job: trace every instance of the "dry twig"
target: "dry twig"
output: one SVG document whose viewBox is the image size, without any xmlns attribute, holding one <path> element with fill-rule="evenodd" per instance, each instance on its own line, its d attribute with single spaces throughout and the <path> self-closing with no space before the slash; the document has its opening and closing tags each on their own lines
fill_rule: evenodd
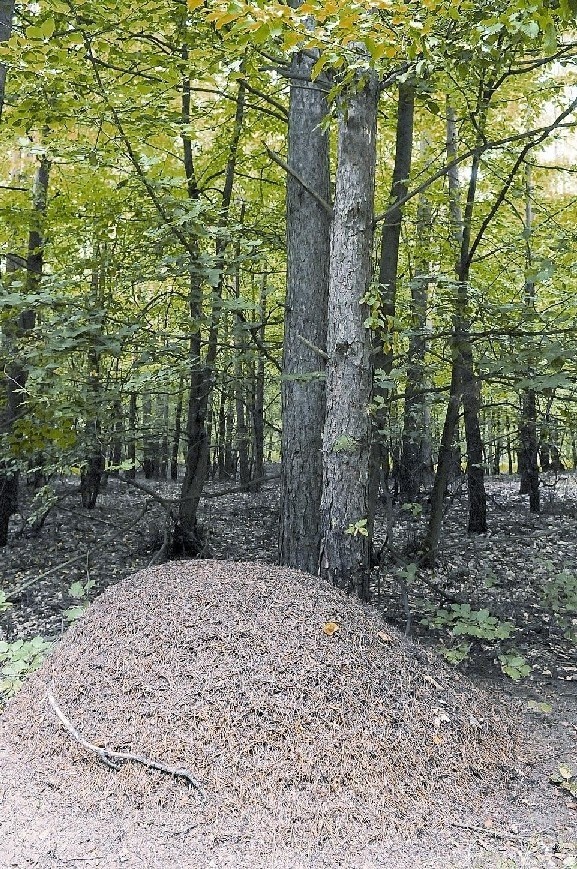
<svg viewBox="0 0 577 869">
<path fill-rule="evenodd" d="M 88 751 L 93 753 L 105 764 L 116 770 L 120 768 L 119 762 L 128 761 L 139 763 L 149 768 L 158 770 L 174 777 L 182 778 L 188 781 L 193 787 L 202 792 L 202 783 L 185 768 L 168 765 L 156 760 L 137 754 L 125 752 L 116 752 L 94 744 L 84 738 L 59 707 L 52 692 L 48 689 L 47 698 L 54 712 L 68 733 Z"/>
<path fill-rule="evenodd" d="M 478 826 L 457 822 L 452 822 L 451 826 L 461 829 L 480 833 L 497 838 L 505 840 L 509 840 L 519 842 L 526 845 L 530 845 L 530 840 L 526 837 L 508 831 L 496 829 L 488 827 Z"/>
</svg>

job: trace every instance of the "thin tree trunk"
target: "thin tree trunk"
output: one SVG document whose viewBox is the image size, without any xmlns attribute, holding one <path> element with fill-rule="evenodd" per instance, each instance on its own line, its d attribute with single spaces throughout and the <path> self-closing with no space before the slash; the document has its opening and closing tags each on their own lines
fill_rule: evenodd
<svg viewBox="0 0 577 869">
<path fill-rule="evenodd" d="M 388 217 L 382 227 L 380 246 L 379 277 L 381 327 L 377 331 L 374 349 L 374 377 L 373 391 L 374 405 L 370 479 L 369 509 L 371 527 L 384 466 L 388 471 L 388 402 L 392 391 L 388 383 L 393 365 L 394 321 L 396 310 L 397 278 L 403 208 L 397 204 L 407 193 L 412 160 L 415 95 L 414 88 L 410 83 L 399 84 L 397 107 L 397 115 L 395 157 L 390 198 L 391 205 Z"/>
<path fill-rule="evenodd" d="M 473 352 L 470 336 L 470 325 L 467 312 L 469 301 L 471 226 L 476 197 L 480 156 L 476 155 L 472 161 L 464 213 L 461 226 L 461 242 L 457 273 L 456 338 L 456 363 L 460 369 L 465 434 L 467 449 L 467 476 L 469 508 L 468 533 L 487 533 L 486 505 L 486 495 L 484 485 L 484 453 L 479 420 L 481 402 L 479 381 L 475 374 Z M 457 144 L 456 123 L 452 107 L 448 104 L 448 140 L 454 149 L 452 153 L 456 158 Z M 481 101 L 478 123 L 479 136 L 484 134 L 487 106 Z M 459 202 L 458 173 L 452 176 L 457 183 L 452 198 L 453 203 Z M 457 220 L 456 209 L 453 214 Z"/>
<path fill-rule="evenodd" d="M 230 478 L 234 476 L 235 472 L 235 458 L 233 445 L 234 433 L 234 409 L 231 395 L 227 391 L 226 403 L 225 426 L 225 448 L 224 452 L 225 464 L 225 470 L 226 478 Z"/>
<path fill-rule="evenodd" d="M 321 537 L 320 574 L 340 587 L 356 591 L 363 599 L 369 596 L 369 565 L 371 541 L 369 526 L 369 485 L 370 425 L 368 413 L 372 384 L 370 335 L 366 327 L 368 307 L 364 300 L 371 282 L 378 84 L 374 76 L 369 74 L 366 82 L 348 97 L 346 110 L 339 119 L 338 156 L 334 213 L 331 240 L 327 350 L 326 420 L 323 435 L 323 487 L 321 505 Z"/>
<path fill-rule="evenodd" d="M 417 209 L 415 273 L 411 282 L 411 327 L 407 359 L 407 374 L 405 390 L 401 462 L 400 467 L 400 494 L 403 501 L 411 503 L 418 499 L 420 488 L 428 473 L 426 451 L 423 443 L 427 437 L 427 420 L 426 371 L 425 360 L 427 344 L 426 332 L 427 326 L 429 253 L 432 230 L 432 212 L 426 193 L 421 193 Z M 426 142 L 422 140 L 421 147 L 422 157 L 427 149 Z"/>
<path fill-rule="evenodd" d="M 168 396 L 165 392 L 157 395 L 156 405 L 157 407 L 157 416 L 158 422 L 161 427 L 161 433 L 158 442 L 159 466 L 159 479 L 166 480 L 168 475 L 169 454 L 168 439 L 169 418 L 168 413 Z"/>
<path fill-rule="evenodd" d="M 506 448 L 508 468 L 508 475 L 512 476 L 514 472 L 513 450 L 511 442 L 511 428 L 510 419 L 507 415 L 505 419 L 506 435 Z"/>
<path fill-rule="evenodd" d="M 539 447 L 537 432 L 537 397 L 534 389 L 527 389 L 522 391 L 521 400 L 521 415 L 519 428 L 520 450 L 519 458 L 520 484 L 520 493 L 529 495 L 529 508 L 532 513 L 540 513 L 540 500 L 538 455 Z M 532 205 L 533 191 L 531 165 L 528 161 L 525 165 L 525 252 L 526 268 L 529 273 L 533 263 L 531 239 L 533 223 L 533 209 Z M 525 305 L 530 309 L 535 307 L 535 283 L 528 279 L 525 284 Z M 541 463 L 544 470 L 543 455 L 542 451 L 541 456 Z"/>
<path fill-rule="evenodd" d="M 80 477 L 80 492 L 83 508 L 94 509 L 101 487 L 103 474 L 105 467 L 105 456 L 102 440 L 101 413 L 102 389 L 100 370 L 100 334 L 90 333 L 86 360 L 87 378 L 86 382 L 87 400 L 85 411 L 86 421 L 84 435 L 84 445 L 85 455 Z M 103 310 L 102 290 L 103 282 L 102 263 L 100 262 L 101 252 L 96 244 L 93 253 L 94 260 L 92 271 L 91 290 L 89 304 L 89 316 L 94 325 L 98 324 L 98 332 L 102 330 Z"/>
<path fill-rule="evenodd" d="M 112 434 L 112 440 L 110 452 L 110 462 L 113 470 L 109 470 L 109 474 L 117 477 L 119 474 L 119 466 L 122 461 L 122 452 L 124 436 L 124 423 L 122 411 L 122 403 L 120 398 L 113 404 L 114 420 Z"/>
<path fill-rule="evenodd" d="M 23 310 L 13 321 L 7 321 L 2 329 L 8 352 L 8 362 L 5 373 L 5 406 L 0 413 L 0 433 L 11 433 L 24 412 L 25 397 L 24 393 L 28 372 L 19 355 L 18 341 L 35 328 L 35 310 Z M 26 265 L 26 291 L 31 294 L 38 290 L 41 282 L 44 256 L 44 229 L 50 168 L 49 160 L 44 155 L 39 161 L 35 174 L 32 197 L 32 222 L 29 230 L 27 255 L 25 263 L 18 257 L 7 257 L 6 272 L 8 277 Z M 0 547 L 7 544 L 10 518 L 18 508 L 19 475 L 17 469 L 2 461 L 0 465 Z M 10 34 L 6 29 L 2 30 L 2 14 L 7 10 L 0 5 L 0 42 L 4 33 Z"/>
<path fill-rule="evenodd" d="M 170 476 L 171 480 L 177 480 L 178 476 L 178 462 L 181 437 L 182 419 L 184 384 L 184 379 L 181 374 L 179 381 L 177 400 L 174 419 L 174 427 L 171 451 L 170 470 Z"/>
<path fill-rule="evenodd" d="M 317 573 L 320 538 L 319 520 L 322 485 L 322 433 L 325 411 L 324 359 L 322 355 L 326 345 L 326 332 L 330 239 L 330 217 L 327 211 L 290 172 L 287 177 L 287 290 L 286 294 L 281 392 L 282 415 L 281 478 L 281 499 L 279 541 L 279 559 L 281 564 L 313 573 Z M 328 111 L 326 93 L 309 79 L 315 62 L 314 53 L 301 53 L 292 58 L 289 114 L 288 165 L 322 200 L 330 201 L 329 140 L 324 124 Z"/>
<path fill-rule="evenodd" d="M 503 454 L 503 440 L 502 417 L 498 410 L 495 410 L 492 415 L 493 445 L 493 455 L 491 473 L 496 476 L 501 474 L 501 461 Z"/>
<path fill-rule="evenodd" d="M 0 44 L 8 41 L 11 35 L 15 6 L 14 0 L 0 0 Z M 5 64 L 0 61 L 0 120 L 1 122 L 3 108 L 4 104 L 7 68 Z"/>
<path fill-rule="evenodd" d="M 219 398 L 217 449 L 217 478 L 222 481 L 227 478 L 226 469 L 226 399 L 227 395 L 225 389 L 224 383 L 222 383 Z"/>
<path fill-rule="evenodd" d="M 187 445 L 184 476 L 179 505 L 179 531 L 183 551 L 187 554 L 194 555 L 201 551 L 203 545 L 198 533 L 197 522 L 198 507 L 208 472 L 210 452 L 209 400 L 212 388 L 214 366 L 218 350 L 218 333 L 220 318 L 221 299 L 224 285 L 224 258 L 227 244 L 224 233 L 229 218 L 238 149 L 243 124 L 245 87 L 242 81 L 239 85 L 233 129 L 225 175 L 221 204 L 221 213 L 219 223 L 220 232 L 216 241 L 216 266 L 219 271 L 219 280 L 215 291 L 205 359 L 202 361 L 200 326 L 202 315 L 202 288 L 198 272 L 198 242 L 194 249 L 196 261 L 191 264 L 190 312 L 194 331 L 191 340 L 190 356 L 191 364 L 189 399 L 187 417 Z M 189 199 L 199 199 L 199 193 L 194 170 L 191 139 L 183 135 L 184 161 Z M 184 83 L 182 97 L 182 116 L 185 124 L 190 124 L 191 88 L 187 78 Z"/>
<path fill-rule="evenodd" d="M 154 431 L 154 424 L 152 410 L 152 401 L 150 392 L 146 391 L 143 397 L 142 406 L 142 422 L 143 444 L 143 467 L 145 478 L 148 480 L 157 478 L 157 464 L 156 443 Z"/>
<path fill-rule="evenodd" d="M 263 354 L 259 352 L 256 360 L 254 380 L 253 415 L 253 457 L 252 476 L 253 480 L 260 481 L 264 475 L 264 399 L 265 377 L 265 360 Z M 258 331 L 261 346 L 265 343 L 265 336 L 266 302 L 267 284 L 267 273 L 263 273 L 260 289 L 259 308 L 258 312 L 260 325 Z M 257 482 L 251 484 L 251 488 L 254 492 L 259 489 L 261 484 Z"/>
<path fill-rule="evenodd" d="M 248 415 L 246 388 L 247 342 L 242 320 L 239 314 L 236 319 L 234 342 L 235 351 L 234 362 L 235 392 L 236 420 L 236 448 L 238 459 L 238 471 L 240 488 L 244 491 L 248 491 L 250 482 Z M 237 300 L 240 300 L 241 293 L 240 288 L 240 244 L 237 244 L 236 256 L 235 293 Z"/>
<path fill-rule="evenodd" d="M 129 408 L 128 435 L 128 457 L 131 467 L 127 470 L 126 475 L 128 479 L 134 479 L 136 475 L 136 460 L 137 418 L 137 393 L 133 390 L 130 394 Z"/>
<path fill-rule="evenodd" d="M 454 244 L 458 254 L 455 268 L 457 282 L 454 315 L 452 350 L 453 358 L 450 391 L 431 502 L 431 509 L 427 531 L 422 547 L 422 563 L 434 566 L 441 530 L 444 499 L 453 460 L 453 443 L 458 432 L 459 410 L 462 401 L 463 405 L 467 451 L 467 475 L 469 502 L 469 515 L 468 532 L 483 533 L 487 531 L 483 465 L 483 448 L 479 422 L 480 400 L 479 385 L 475 373 L 467 310 L 469 298 L 471 224 L 475 200 L 480 157 L 474 156 L 472 163 L 464 215 L 461 209 L 458 170 L 456 164 L 448 174 L 450 214 Z M 455 161 L 457 154 L 457 130 L 454 110 L 447 98 L 447 156 L 450 163 Z M 482 117 L 478 123 L 481 132 L 484 126 Z"/>
</svg>

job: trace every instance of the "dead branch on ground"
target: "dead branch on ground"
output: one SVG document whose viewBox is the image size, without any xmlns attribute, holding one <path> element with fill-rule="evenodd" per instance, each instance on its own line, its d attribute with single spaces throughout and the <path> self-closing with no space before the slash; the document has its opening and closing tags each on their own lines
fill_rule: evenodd
<svg viewBox="0 0 577 869">
<path fill-rule="evenodd" d="M 182 778 L 189 782 L 194 788 L 202 792 L 203 788 L 199 780 L 183 767 L 172 766 L 139 754 L 113 751 L 90 742 L 81 735 L 58 705 L 52 691 L 48 688 L 47 697 L 49 703 L 62 725 L 73 738 L 88 751 L 94 754 L 106 765 L 118 771 L 122 762 L 129 761 L 142 764 L 148 768 L 157 770 L 176 778 Z"/>
</svg>

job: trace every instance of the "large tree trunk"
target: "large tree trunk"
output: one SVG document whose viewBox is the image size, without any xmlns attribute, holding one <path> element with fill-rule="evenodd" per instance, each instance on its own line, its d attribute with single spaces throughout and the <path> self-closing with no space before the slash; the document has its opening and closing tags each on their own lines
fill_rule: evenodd
<svg viewBox="0 0 577 869">
<path fill-rule="evenodd" d="M 287 285 L 283 344 L 281 483 L 281 499 L 279 541 L 279 559 L 281 564 L 313 573 L 317 573 L 320 536 L 319 520 L 322 484 L 322 432 L 325 410 L 324 360 L 321 354 L 325 350 L 330 241 L 330 214 L 290 172 L 287 178 Z M 305 53 L 293 57 L 290 96 L 288 146 L 288 165 L 319 197 L 328 203 L 330 199 L 329 146 L 328 135 L 323 125 L 328 112 L 326 95 L 318 81 L 311 83 L 310 77 L 315 58 Z"/>
<path fill-rule="evenodd" d="M 371 539 L 369 532 L 369 482 L 370 426 L 368 411 L 371 395 L 371 341 L 366 325 L 368 306 L 364 300 L 371 281 L 378 83 L 370 74 L 367 81 L 348 97 L 346 108 L 339 120 L 338 153 L 334 216 L 331 237 L 331 252 L 327 346 L 326 420 L 323 435 L 323 487 L 321 505 L 321 539 L 320 566 L 321 574 L 339 587 L 355 591 L 364 598 L 368 598 L 369 560 Z"/>
</svg>

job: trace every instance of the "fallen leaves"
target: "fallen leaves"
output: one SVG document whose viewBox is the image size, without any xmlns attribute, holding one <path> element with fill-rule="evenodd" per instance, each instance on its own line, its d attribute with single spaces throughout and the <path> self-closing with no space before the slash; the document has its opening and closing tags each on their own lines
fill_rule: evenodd
<svg viewBox="0 0 577 869">
<path fill-rule="evenodd" d="M 334 636 L 340 629 L 340 625 L 336 622 L 332 621 L 327 621 L 329 622 L 325 622 L 322 629 L 324 634 L 330 637 Z"/>
</svg>

